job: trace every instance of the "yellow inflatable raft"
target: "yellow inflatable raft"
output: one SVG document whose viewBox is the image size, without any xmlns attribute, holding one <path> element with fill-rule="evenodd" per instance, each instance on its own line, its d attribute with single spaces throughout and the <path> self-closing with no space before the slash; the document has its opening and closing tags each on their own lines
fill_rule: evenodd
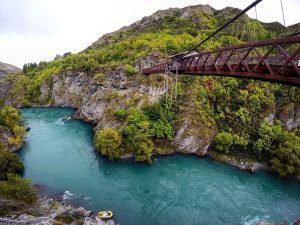
<svg viewBox="0 0 300 225">
<path fill-rule="evenodd" d="M 113 216 L 113 212 L 111 211 L 99 211 L 97 214 L 99 218 L 105 219 L 110 218 Z"/>
</svg>

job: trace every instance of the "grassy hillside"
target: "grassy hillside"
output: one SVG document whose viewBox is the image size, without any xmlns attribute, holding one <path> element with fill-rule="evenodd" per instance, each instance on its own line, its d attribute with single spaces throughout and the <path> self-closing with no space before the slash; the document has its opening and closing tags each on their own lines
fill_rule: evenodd
<svg viewBox="0 0 300 225">
<path fill-rule="evenodd" d="M 95 145 L 104 155 L 108 155 L 110 159 L 117 159 L 126 152 L 133 152 L 137 161 L 146 161 L 151 162 L 151 153 L 163 154 L 167 151 L 161 144 L 167 147 L 174 139 L 183 123 L 189 124 L 182 132 L 182 136 L 200 136 L 206 140 L 211 150 L 236 157 L 241 156 L 265 162 L 282 176 L 291 175 L 296 175 L 300 173 L 300 144 L 299 129 L 289 133 L 286 125 L 299 108 L 300 100 L 299 88 L 250 80 L 227 78 L 181 76 L 178 83 L 171 83 L 168 92 L 162 96 L 160 102 L 153 105 L 145 104 L 138 109 L 132 104 L 127 104 L 121 109 L 115 110 L 111 107 L 111 116 L 121 124 L 118 130 L 112 129 L 102 129 L 97 132 L 95 138 Z M 158 60 L 186 50 L 198 43 L 224 22 L 240 11 L 230 7 L 222 10 L 216 10 L 207 5 L 200 5 L 177 9 L 171 9 L 158 12 L 118 31 L 103 36 L 80 54 L 70 55 L 52 62 L 28 65 L 22 75 L 7 77 L 13 84 L 11 92 L 15 99 L 28 105 L 43 103 L 40 97 L 40 87 L 47 78 L 57 74 L 80 71 L 91 77 L 105 79 L 105 75 L 110 69 L 118 68 L 126 74 L 131 79 L 142 80 L 138 70 L 141 62 L 152 56 Z M 294 27 L 282 29 L 281 25 L 277 23 L 266 24 L 252 19 L 245 15 L 238 21 L 231 25 L 227 29 L 204 45 L 202 49 L 208 50 L 244 42 L 276 37 L 284 33 L 292 32 Z M 118 91 L 110 94 L 108 98 L 118 98 Z M 158 76 L 155 82 L 163 82 L 164 78 Z"/>
<path fill-rule="evenodd" d="M 0 63 L 0 76 L 7 75 L 5 74 L 10 74 L 14 73 L 21 72 L 21 71 L 22 70 L 17 67 L 10 64 L 5 63 L 1 62 Z"/>
</svg>

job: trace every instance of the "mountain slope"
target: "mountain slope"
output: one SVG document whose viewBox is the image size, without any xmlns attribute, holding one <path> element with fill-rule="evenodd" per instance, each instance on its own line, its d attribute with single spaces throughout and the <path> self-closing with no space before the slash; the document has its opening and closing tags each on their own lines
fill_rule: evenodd
<svg viewBox="0 0 300 225">
<path fill-rule="evenodd" d="M 17 67 L 10 64 L 4 63 L 0 61 L 0 77 L 8 74 L 16 73 L 21 72 L 21 69 Z"/>
<path fill-rule="evenodd" d="M 205 76 L 201 77 L 180 76 L 178 80 L 164 74 L 146 77 L 138 73 L 141 67 L 158 63 L 168 56 L 185 51 L 201 41 L 217 27 L 241 10 L 228 7 L 221 10 L 216 10 L 206 4 L 179 9 L 175 8 L 159 11 L 131 25 L 109 34 L 105 35 L 79 54 L 70 55 L 64 58 L 37 65 L 33 64 L 28 67 L 23 75 L 9 76 L 0 85 L 4 92 L 0 94 L 6 104 L 21 106 L 39 105 L 46 106 L 61 106 L 79 108 L 73 117 L 95 124 L 95 142 L 101 152 L 113 159 L 132 156 L 138 161 L 151 161 L 151 154 L 162 155 L 177 152 L 211 156 L 222 161 L 228 161 L 244 169 L 254 170 L 259 165 L 254 162 L 259 161 L 274 169 L 281 175 L 296 175 L 300 173 L 299 159 L 300 155 L 297 151 L 299 145 L 300 105 L 300 88 L 251 80 Z M 278 24 L 265 24 L 244 15 L 241 19 L 204 45 L 202 49 L 208 50 L 244 42 L 275 37 L 289 32 L 289 28 L 281 31 Z M 105 146 L 105 140 L 113 136 L 119 144 L 112 148 Z M 289 155 L 293 156 L 291 161 L 282 149 L 287 145 L 296 146 L 290 149 Z M 102 128 L 113 128 L 108 130 Z"/>
</svg>

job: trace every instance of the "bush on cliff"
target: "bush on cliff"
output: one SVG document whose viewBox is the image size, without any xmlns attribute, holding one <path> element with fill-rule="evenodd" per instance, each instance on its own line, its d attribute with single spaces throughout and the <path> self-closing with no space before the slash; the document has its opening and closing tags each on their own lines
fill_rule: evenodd
<svg viewBox="0 0 300 225">
<path fill-rule="evenodd" d="M 126 75 L 130 77 L 131 76 L 135 75 L 136 73 L 136 71 L 134 67 L 128 64 L 127 63 L 124 67 L 124 71 Z"/>
<path fill-rule="evenodd" d="M 133 147 L 135 151 L 135 161 L 141 162 L 146 161 L 150 164 L 151 164 L 151 154 L 153 150 L 154 145 L 153 142 L 144 135 L 143 134 L 139 134 L 135 136 L 134 135 L 133 143 Z"/>
<path fill-rule="evenodd" d="M 230 148 L 233 144 L 233 138 L 231 134 L 227 132 L 222 132 L 217 134 L 214 140 L 214 145 L 215 149 L 221 152 L 229 153 Z"/>
<path fill-rule="evenodd" d="M 1 109 L 0 110 L 0 125 L 5 126 L 11 129 L 11 130 L 16 126 L 20 126 L 22 123 L 22 118 L 20 112 L 16 109 L 10 106 L 5 106 Z"/>
<path fill-rule="evenodd" d="M 24 167 L 23 164 L 19 158 L 17 154 L 9 152 L 8 150 L 0 150 L 0 180 L 7 180 L 7 175 L 8 173 L 19 174 L 23 171 Z"/>
<path fill-rule="evenodd" d="M 152 131 L 152 136 L 156 138 L 165 138 L 169 140 L 173 140 L 174 136 L 174 132 L 172 124 L 174 121 L 174 114 L 172 113 L 168 110 L 162 107 L 163 106 L 159 103 L 158 103 L 150 105 L 146 105 L 143 109 L 144 114 L 149 117 L 150 123 L 150 127 Z"/>
<path fill-rule="evenodd" d="M 102 155 L 108 156 L 110 160 L 118 159 L 120 156 L 122 151 L 120 148 L 121 142 L 122 144 L 122 139 L 118 131 L 112 128 L 104 128 L 98 131 L 97 131 L 94 137 L 94 143 L 96 147 L 96 149 L 100 151 Z"/>
<path fill-rule="evenodd" d="M 259 154 L 266 153 L 264 154 L 268 153 L 277 146 L 283 133 L 281 127 L 278 125 L 273 125 L 273 126 L 266 124 L 268 123 L 262 122 L 257 130 L 257 135 L 258 137 L 256 141 L 254 142 L 253 147 L 254 152 L 258 153 Z"/>
<path fill-rule="evenodd" d="M 274 152 L 274 155 L 272 160 L 271 161 L 272 168 L 281 176 L 294 175 L 296 176 L 300 174 L 300 137 L 296 136 L 295 133 L 291 133 L 285 132 L 284 133 L 283 137 L 279 145 Z"/>
<path fill-rule="evenodd" d="M 128 110 L 130 111 L 126 120 L 126 126 L 122 129 L 122 133 L 124 138 L 126 148 L 131 151 L 135 153 L 135 160 L 140 162 L 145 161 L 149 163 L 151 162 L 151 158 L 150 158 L 153 148 L 153 143 L 149 138 L 151 137 L 152 133 L 150 127 L 150 122 L 148 118 L 143 112 L 144 111 L 139 111 L 135 109 L 131 109 L 133 110 Z"/>
<path fill-rule="evenodd" d="M 9 128 L 11 132 L 12 132 L 14 136 L 9 138 L 8 141 L 10 145 L 14 145 L 18 146 L 20 145 L 25 134 L 25 130 L 23 126 L 22 125 L 22 118 L 20 112 L 16 109 L 10 106 L 4 106 L 4 107 L 0 109 L 0 125 Z"/>
<path fill-rule="evenodd" d="M 34 203 L 37 199 L 37 194 L 36 189 L 32 187 L 31 182 L 29 179 L 23 179 L 18 175 L 14 175 L 16 174 L 9 173 L 7 176 L 7 181 L 3 182 L 0 182 L 0 196 L 7 197 L 5 198 L 13 199 L 25 202 L 29 204 L 30 204 Z"/>
</svg>

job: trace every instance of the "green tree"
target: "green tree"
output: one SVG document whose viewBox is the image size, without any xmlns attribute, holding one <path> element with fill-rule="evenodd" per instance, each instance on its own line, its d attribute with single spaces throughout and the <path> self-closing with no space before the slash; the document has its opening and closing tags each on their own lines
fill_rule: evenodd
<svg viewBox="0 0 300 225">
<path fill-rule="evenodd" d="M 112 128 L 104 128 L 98 131 L 97 131 L 94 137 L 94 144 L 95 142 L 96 149 L 100 151 L 102 155 L 104 155 L 108 156 L 110 160 L 118 159 L 120 157 L 121 153 L 121 149 L 119 148 L 122 142 L 122 139 L 118 131 Z"/>
<path fill-rule="evenodd" d="M 293 133 L 291 133 L 285 132 L 282 140 L 278 147 L 275 151 L 273 159 L 271 161 L 272 168 L 276 171 L 277 171 L 280 176 L 295 175 L 299 175 L 300 173 L 300 137 L 297 136 Z"/>
<path fill-rule="evenodd" d="M 133 145 L 135 152 L 135 161 L 139 161 L 141 162 L 146 161 L 149 163 L 151 163 L 151 154 L 153 150 L 153 146 L 154 146 L 152 141 L 142 134 L 139 134 L 134 137 L 134 140 Z"/>
<path fill-rule="evenodd" d="M 238 122 L 242 124 L 243 125 L 249 125 L 251 121 L 251 117 L 250 113 L 247 108 L 243 107 L 240 107 L 238 111 L 235 114 L 235 115 L 238 119 Z"/>
<path fill-rule="evenodd" d="M 140 111 L 133 109 L 132 110 L 131 109 L 127 118 L 126 125 L 122 130 L 122 132 L 126 140 L 129 145 L 133 143 L 134 142 L 133 140 L 134 136 L 139 135 L 137 134 L 142 134 L 147 138 L 151 136 L 150 125 L 150 123 L 147 116 L 142 112 L 144 111 Z"/>
<path fill-rule="evenodd" d="M 150 122 L 148 118 L 143 112 L 144 111 L 140 111 L 133 109 L 132 110 L 131 109 L 127 118 L 126 125 L 123 129 L 122 132 L 124 136 L 124 138 L 126 142 L 126 147 L 131 150 L 135 153 L 135 160 L 138 161 L 146 161 L 150 163 L 151 159 L 150 155 L 153 150 L 153 143 L 149 138 L 151 137 L 152 133 L 152 132 L 150 128 Z"/>
<path fill-rule="evenodd" d="M 158 138 L 166 138 L 169 140 L 173 140 L 174 133 L 173 128 L 171 124 L 172 119 L 173 119 L 171 115 L 169 115 L 167 110 L 163 110 L 165 109 L 159 103 L 155 103 L 157 104 L 148 105 L 143 108 L 144 114 L 149 118 L 150 122 L 150 127 L 152 135 L 151 136 Z"/>
<path fill-rule="evenodd" d="M 257 153 L 264 153 L 262 152 L 268 153 L 272 150 L 272 146 L 276 146 L 278 143 L 282 134 L 282 130 L 280 126 L 278 125 L 269 125 L 265 122 L 264 122 L 260 124 L 260 126 L 257 131 L 257 138 L 253 145 L 253 150 Z"/>
<path fill-rule="evenodd" d="M 132 76 L 136 74 L 136 71 L 134 67 L 128 64 L 127 63 L 124 67 L 124 71 L 127 76 Z"/>
<path fill-rule="evenodd" d="M 151 127 L 153 136 L 157 137 L 158 138 L 165 138 L 169 140 L 173 140 L 174 133 L 173 128 L 170 123 L 166 123 L 161 120 L 153 122 L 151 122 Z"/>
<path fill-rule="evenodd" d="M 9 152 L 8 150 L 0 150 L 0 180 L 5 180 L 7 179 L 7 175 L 8 173 L 19 174 L 23 171 L 24 167 L 22 163 L 17 154 Z"/>
<path fill-rule="evenodd" d="M 20 112 L 16 109 L 10 106 L 4 106 L 0 111 L 0 125 L 2 125 L 7 127 L 13 130 L 14 127 L 18 125 L 21 125 L 22 121 L 22 118 Z"/>
<path fill-rule="evenodd" d="M 114 115 L 119 118 L 119 119 L 124 120 L 127 118 L 128 114 L 127 110 L 123 109 L 118 109 L 120 110 L 115 111 Z"/>
<path fill-rule="evenodd" d="M 31 181 L 28 179 L 23 179 L 18 175 L 14 175 L 16 174 L 9 173 L 7 176 L 7 181 L 3 182 L 0 182 L 0 196 L 2 196 L 22 201 L 30 204 L 34 203 L 37 199 L 37 193 L 35 188 L 31 185 Z"/>
<path fill-rule="evenodd" d="M 233 137 L 233 141 L 235 150 L 240 151 L 241 151 L 241 149 L 247 150 L 246 149 L 249 143 L 249 137 L 250 136 L 246 135 L 243 137 L 238 136 L 240 135 L 234 134 Z"/>
<path fill-rule="evenodd" d="M 216 135 L 214 141 L 214 145 L 215 149 L 219 151 L 228 153 L 230 149 L 230 148 L 233 144 L 233 137 L 231 133 L 225 132 L 221 132 Z"/>
<path fill-rule="evenodd" d="M 0 125 L 4 126 L 10 129 L 10 130 L 14 135 L 14 136 L 9 138 L 8 141 L 10 145 L 14 145 L 18 146 L 20 145 L 25 134 L 25 130 L 23 126 L 22 125 L 22 118 L 20 112 L 16 109 L 10 106 L 5 106 L 1 109 L 0 110 Z"/>
</svg>

